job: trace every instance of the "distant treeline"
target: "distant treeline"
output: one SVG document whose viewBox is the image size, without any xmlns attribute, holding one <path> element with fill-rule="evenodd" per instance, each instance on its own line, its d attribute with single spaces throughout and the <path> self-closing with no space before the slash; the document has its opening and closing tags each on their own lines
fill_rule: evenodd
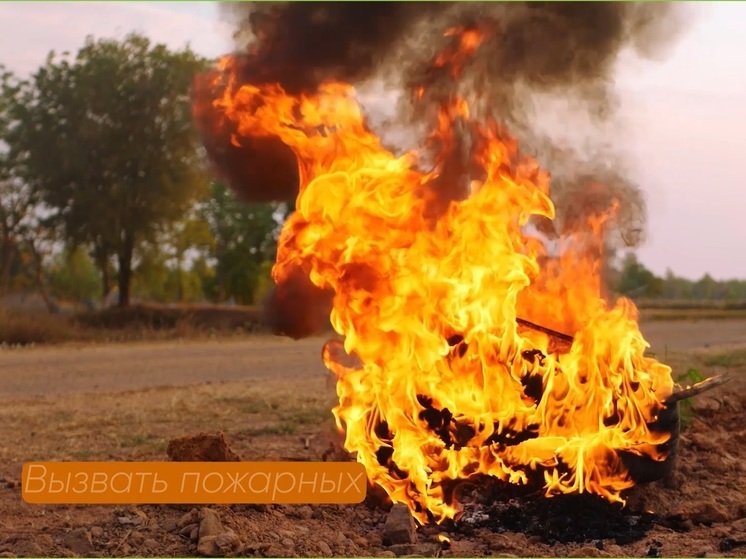
<svg viewBox="0 0 746 559">
<path fill-rule="evenodd" d="M 193 76 L 211 63 L 188 49 L 175 51 L 133 33 L 120 41 L 88 39 L 76 54 L 53 54 L 26 80 L 0 67 L 0 302 L 20 293 L 37 292 L 51 312 L 59 308 L 60 301 L 127 306 L 132 302 L 230 302 L 249 306 L 260 301 L 271 287 L 271 271 L 281 224 L 294 209 L 294 202 L 248 205 L 240 203 L 222 183 L 211 181 L 192 121 L 190 92 Z M 746 300 L 746 280 L 718 282 L 707 275 L 695 282 L 676 277 L 672 272 L 660 279 L 629 255 L 610 269 L 609 284 L 613 292 L 638 300 L 716 301 L 735 306 Z"/>
<path fill-rule="evenodd" d="M 663 277 L 657 276 L 638 261 L 634 253 L 628 253 L 616 267 L 612 267 L 609 277 L 610 288 L 616 293 L 633 299 L 642 308 L 665 308 L 685 310 L 690 309 L 704 309 L 741 310 L 746 309 L 746 279 L 735 279 L 719 281 L 714 279 L 708 274 L 695 281 L 679 277 L 669 270 Z"/>
</svg>

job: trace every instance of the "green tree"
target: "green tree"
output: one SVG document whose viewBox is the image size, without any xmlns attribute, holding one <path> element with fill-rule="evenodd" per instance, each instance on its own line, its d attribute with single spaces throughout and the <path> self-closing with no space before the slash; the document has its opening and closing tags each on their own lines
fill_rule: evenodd
<svg viewBox="0 0 746 559">
<path fill-rule="evenodd" d="M 197 276 L 193 277 L 189 270 L 184 270 L 185 260 L 189 251 L 209 251 L 214 245 L 214 240 L 207 222 L 193 215 L 188 215 L 184 219 L 174 222 L 169 228 L 167 235 L 173 258 L 173 264 L 176 301 L 185 301 L 185 282 L 189 279 L 192 295 L 186 298 L 195 299 L 196 280 Z"/>
<path fill-rule="evenodd" d="M 54 257 L 49 267 L 47 274 L 49 286 L 52 295 L 60 299 L 71 299 L 77 301 L 89 301 L 100 296 L 100 285 L 95 264 L 87 252 L 81 246 L 61 252 Z"/>
<path fill-rule="evenodd" d="M 37 194 L 22 178 L 21 159 L 8 148 L 18 124 L 14 112 L 24 91 L 25 84 L 0 65 L 0 293 L 7 291 L 10 286 L 12 276 L 20 272 L 24 262 L 24 243 L 29 234 L 38 200 Z"/>
<path fill-rule="evenodd" d="M 212 195 L 202 206 L 201 213 L 211 232 L 214 239 L 212 256 L 216 262 L 215 271 L 216 299 L 221 300 L 232 298 L 243 305 L 253 303 L 263 275 L 266 275 L 264 263 L 273 261 L 276 255 L 277 239 L 281 219 L 286 215 L 287 209 L 284 205 L 270 204 L 244 204 L 238 200 L 226 186 L 215 181 L 212 185 Z"/>
<path fill-rule="evenodd" d="M 73 59 L 50 54 L 45 64 L 33 76 L 31 90 L 21 104 L 19 133 L 14 140 L 16 150 L 26 155 L 27 181 L 38 190 L 72 243 L 90 245 L 102 275 L 102 290 L 105 297 L 109 293 L 108 262 L 116 258 L 120 307 L 129 305 L 134 253 L 140 243 L 153 238 L 163 225 L 179 218 L 208 185 L 199 156 L 197 138 L 191 121 L 190 86 L 194 76 L 206 63 L 188 49 L 175 52 L 160 44 L 154 45 L 144 36 L 132 33 L 122 41 L 88 39 Z"/>
<path fill-rule="evenodd" d="M 617 289 L 620 294 L 630 297 L 659 297 L 663 291 L 663 280 L 655 275 L 641 264 L 633 252 L 628 252 L 623 260 Z"/>
<path fill-rule="evenodd" d="M 132 292 L 135 297 L 151 301 L 164 302 L 168 299 L 169 289 L 168 283 L 170 271 L 166 261 L 167 257 L 155 242 L 141 245 L 138 255 L 137 263 L 133 272 Z"/>
</svg>

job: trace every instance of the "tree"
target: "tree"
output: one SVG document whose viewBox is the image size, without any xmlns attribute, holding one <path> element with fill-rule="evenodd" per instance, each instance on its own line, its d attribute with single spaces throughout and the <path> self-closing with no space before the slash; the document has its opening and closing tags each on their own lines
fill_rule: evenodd
<svg viewBox="0 0 746 559">
<path fill-rule="evenodd" d="M 53 258 L 47 274 L 51 293 L 57 298 L 66 299 L 71 299 L 78 302 L 92 300 L 99 295 L 100 285 L 98 281 L 95 264 L 85 250 L 81 246 L 74 249 L 67 249 L 59 253 Z"/>
<path fill-rule="evenodd" d="M 628 252 L 623 261 L 617 289 L 620 294 L 632 297 L 640 296 L 655 297 L 660 296 L 663 291 L 663 281 L 646 268 L 638 261 L 636 255 L 632 252 Z"/>
<path fill-rule="evenodd" d="M 212 256 L 216 262 L 215 273 L 216 297 L 219 301 L 231 298 L 242 304 L 253 304 L 264 270 L 262 265 L 266 262 L 275 260 L 277 244 L 277 237 L 280 227 L 280 220 L 286 216 L 287 209 L 284 205 L 270 204 L 245 204 L 239 201 L 226 186 L 215 181 L 212 185 L 212 195 L 202 206 L 200 213 L 209 227 L 214 239 L 214 246 Z"/>
<path fill-rule="evenodd" d="M 214 242 L 209 226 L 206 222 L 193 215 L 187 215 L 184 219 L 174 222 L 169 228 L 167 235 L 169 244 L 172 248 L 174 274 L 176 285 L 176 301 L 183 301 L 185 297 L 185 283 L 187 276 L 184 269 L 185 261 L 187 254 L 190 250 L 196 251 L 212 249 Z M 194 277 L 190 281 L 194 284 Z"/>
<path fill-rule="evenodd" d="M 102 276 L 103 297 L 109 293 L 108 263 L 113 256 L 116 260 L 120 307 L 129 305 L 134 252 L 139 244 L 153 237 L 165 224 L 178 219 L 207 185 L 191 120 L 190 87 L 194 75 L 204 67 L 205 62 L 188 49 L 173 52 L 161 44 L 153 45 L 143 35 L 131 34 L 121 42 L 88 38 L 73 60 L 66 56 L 59 60 L 52 51 L 44 65 L 33 75 L 31 92 L 23 99 L 19 113 L 22 124 L 14 148 L 25 155 L 26 179 L 41 195 L 72 245 L 90 245 Z"/>
<path fill-rule="evenodd" d="M 8 290 L 12 271 L 21 261 L 22 243 L 28 235 L 32 212 L 38 202 L 36 192 L 22 179 L 20 159 L 8 148 L 16 129 L 15 110 L 26 85 L 0 65 L 0 294 Z"/>
</svg>

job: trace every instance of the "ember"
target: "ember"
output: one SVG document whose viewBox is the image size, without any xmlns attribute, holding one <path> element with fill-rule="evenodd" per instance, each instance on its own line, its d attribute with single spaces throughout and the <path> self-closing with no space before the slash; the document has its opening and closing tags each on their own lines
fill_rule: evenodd
<svg viewBox="0 0 746 559">
<path fill-rule="evenodd" d="M 278 285 L 302 270 L 315 286 L 334 293 L 331 324 L 344 338 L 345 357 L 327 347 L 322 355 L 327 366 L 337 377 L 338 406 L 333 410 L 348 449 L 365 465 L 370 481 L 384 488 L 394 503 L 405 503 L 420 523 L 450 520 L 463 512 L 453 483 L 485 476 L 511 486 L 542 487 L 542 496 L 564 496 L 548 505 L 541 497 L 521 516 L 507 503 L 497 517 L 519 523 L 530 517 L 561 516 L 581 503 L 624 502 L 623 493 L 639 482 L 660 477 L 674 454 L 678 423 L 670 368 L 645 354 L 647 344 L 638 328 L 636 307 L 629 301 L 606 302 L 601 293 L 604 235 L 614 210 L 598 213 L 563 237 L 557 253 L 530 226 L 535 218 L 554 219 L 548 176 L 532 159 L 522 156 L 510 134 L 494 120 L 473 118 L 468 100 L 454 95 L 442 105 L 431 134 L 438 149 L 435 166 L 426 169 L 424 153 L 392 154 L 367 126 L 352 85 L 328 80 L 312 93 L 289 94 L 277 82 L 234 86 L 234 59 L 227 56 L 206 83 L 215 92 L 211 110 L 234 129 L 236 146 L 245 138 L 279 140 L 296 154 L 299 180 L 297 208 L 283 227 L 273 276 Z M 456 130 L 465 125 L 472 140 L 468 163 L 457 179 L 467 178 L 468 193 L 442 203 L 443 181 L 451 177 Z M 437 67 L 450 67 L 454 75 L 481 43 L 480 31 L 454 28 L 446 33 L 461 39 L 434 59 Z M 352 356 L 360 365 L 344 364 Z"/>
</svg>

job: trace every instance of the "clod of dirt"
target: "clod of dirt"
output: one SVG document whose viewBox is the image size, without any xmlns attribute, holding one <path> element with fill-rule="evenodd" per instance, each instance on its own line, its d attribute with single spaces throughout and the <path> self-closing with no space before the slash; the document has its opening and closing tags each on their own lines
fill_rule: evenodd
<svg viewBox="0 0 746 559">
<path fill-rule="evenodd" d="M 193 436 L 189 436 L 171 440 L 168 445 L 166 452 L 169 457 L 172 461 L 191 462 L 237 462 L 242 460 L 236 453 L 232 451 L 223 432 L 211 433 L 200 433 Z"/>
<path fill-rule="evenodd" d="M 319 542 L 318 542 L 317 546 L 321 555 L 325 557 L 330 557 L 334 554 L 331 548 L 326 542 L 322 541 L 321 541 Z"/>
<path fill-rule="evenodd" d="M 224 529 L 220 520 L 216 512 L 208 508 L 203 508 L 200 513 L 199 534 L 199 538 L 202 539 L 207 537 L 216 536 L 224 532 Z"/>
<path fill-rule="evenodd" d="M 389 547 L 389 551 L 391 551 L 398 557 L 431 557 L 435 556 L 438 547 L 434 544 L 422 543 L 424 544 L 396 544 Z"/>
<path fill-rule="evenodd" d="M 583 546 L 571 552 L 567 557 L 574 558 L 590 558 L 611 557 L 611 554 L 604 552 L 593 546 Z"/>
<path fill-rule="evenodd" d="M 92 539 L 90 534 L 85 528 L 77 528 L 66 534 L 62 540 L 62 544 L 78 556 L 83 556 L 90 555 L 94 550 Z"/>
<path fill-rule="evenodd" d="M 197 550 L 201 555 L 211 557 L 224 557 L 234 554 L 240 547 L 240 541 L 237 535 L 230 529 L 226 530 L 223 526 L 217 514 L 212 509 L 204 508 L 200 513 L 201 518 L 198 531 L 198 539 Z"/>
<path fill-rule="evenodd" d="M 407 506 L 403 504 L 399 503 L 393 506 L 387 516 L 384 526 L 384 544 L 390 545 L 403 544 L 411 544 L 416 542 L 416 526 L 413 518 Z"/>
<path fill-rule="evenodd" d="M 209 537 L 201 539 L 198 544 L 197 549 L 201 555 L 209 557 L 227 557 L 236 554 L 240 549 L 241 545 L 238 536 L 231 530 L 227 530 L 215 537 Z"/>
<path fill-rule="evenodd" d="M 182 529 L 186 526 L 193 524 L 198 524 L 200 519 L 199 512 L 195 507 L 188 512 L 181 516 L 176 522 L 174 528 Z"/>
<path fill-rule="evenodd" d="M 727 510 L 719 504 L 711 502 L 702 502 L 693 505 L 691 509 L 689 509 L 687 516 L 696 524 L 710 525 L 714 523 L 719 523 L 729 521 L 729 516 Z"/>
</svg>

